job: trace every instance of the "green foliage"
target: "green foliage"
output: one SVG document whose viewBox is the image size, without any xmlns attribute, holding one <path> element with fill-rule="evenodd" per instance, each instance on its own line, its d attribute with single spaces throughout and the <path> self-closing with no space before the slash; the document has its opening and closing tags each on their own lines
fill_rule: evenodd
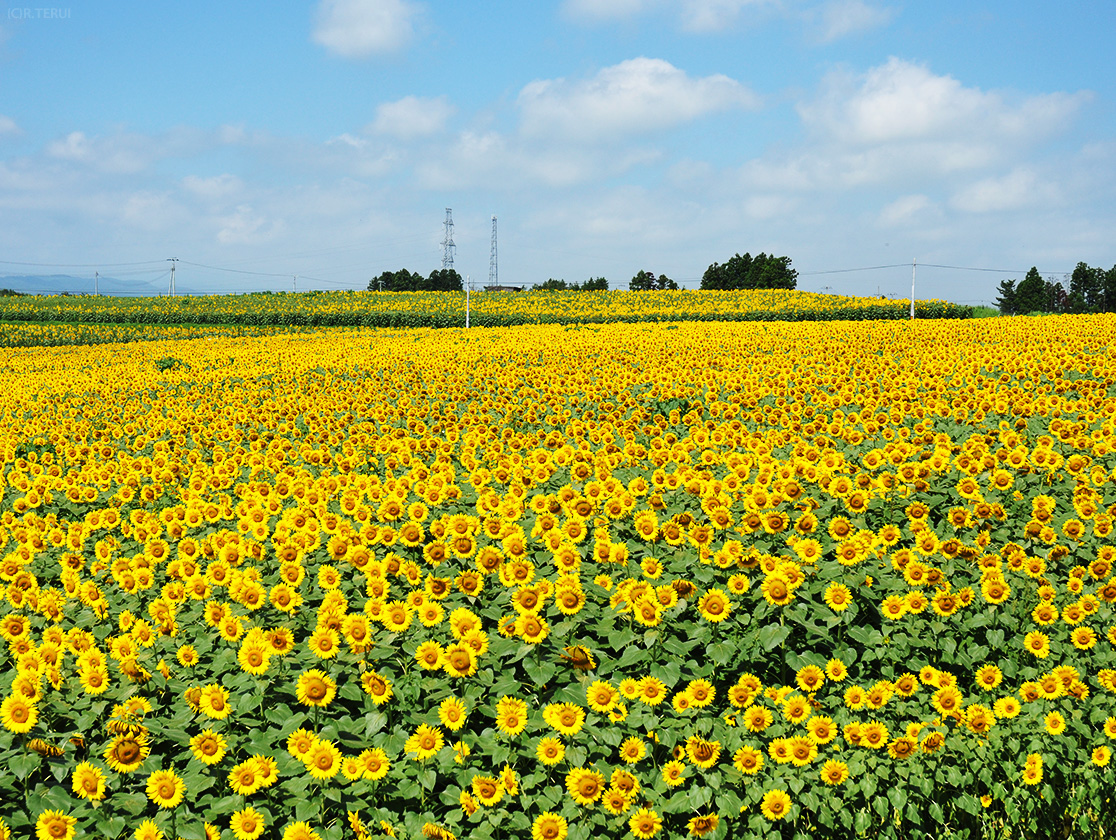
<svg viewBox="0 0 1116 840">
<path fill-rule="evenodd" d="M 164 357 L 159 359 L 155 360 L 155 367 L 160 372 L 164 372 L 176 370 L 189 370 L 191 365 L 175 357 Z"/>
<path fill-rule="evenodd" d="M 664 274 L 660 274 L 657 278 L 653 272 L 641 270 L 632 279 L 629 284 L 629 291 L 679 290 L 678 284 Z"/>
<path fill-rule="evenodd" d="M 453 269 L 438 269 L 433 271 L 425 278 L 406 269 L 395 271 L 386 271 L 369 282 L 367 291 L 392 292 L 420 292 L 463 291 L 463 284 L 461 275 Z"/>
<path fill-rule="evenodd" d="M 790 267 L 790 257 L 778 257 L 761 252 L 754 258 L 748 253 L 735 255 L 722 265 L 715 262 L 709 266 L 703 276 L 700 289 L 708 290 L 795 289 L 798 272 Z"/>
</svg>

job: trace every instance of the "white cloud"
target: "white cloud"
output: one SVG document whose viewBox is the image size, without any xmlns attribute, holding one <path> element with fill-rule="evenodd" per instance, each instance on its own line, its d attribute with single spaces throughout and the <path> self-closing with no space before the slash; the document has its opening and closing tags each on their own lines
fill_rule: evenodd
<svg viewBox="0 0 1116 840">
<path fill-rule="evenodd" d="M 860 78 L 841 73 L 831 75 L 826 81 L 823 94 L 817 101 L 799 106 L 799 112 L 805 122 L 817 131 L 847 143 L 868 145 L 905 140 L 984 138 L 992 141 L 1021 139 L 1047 134 L 1057 129 L 1089 99 L 1089 93 L 1035 95 L 1015 107 L 1006 102 L 1002 94 L 965 87 L 950 75 L 936 75 L 923 66 L 892 57 L 884 64 L 871 69 Z"/>
<path fill-rule="evenodd" d="M 932 203 L 928 196 L 921 194 L 913 194 L 903 196 L 891 202 L 882 209 L 879 216 L 879 223 L 886 227 L 898 226 L 911 223 L 919 218 L 924 212 L 930 208 Z"/>
<path fill-rule="evenodd" d="M 685 0 L 680 11 L 682 26 L 686 31 L 716 33 L 732 27 L 736 22 L 741 12 L 746 6 L 757 5 L 767 2 L 767 0 Z"/>
<path fill-rule="evenodd" d="M 16 134 L 20 132 L 19 127 L 13 119 L 7 116 L 0 114 L 0 135 L 11 134 Z"/>
<path fill-rule="evenodd" d="M 234 214 L 217 219 L 221 226 L 216 236 L 218 242 L 227 245 L 247 245 L 258 244 L 269 241 L 282 231 L 284 226 L 281 220 L 269 222 L 265 217 L 255 212 L 249 204 L 237 205 Z"/>
<path fill-rule="evenodd" d="M 561 78 L 531 82 L 523 88 L 518 97 L 524 135 L 594 141 L 667 129 L 713 112 L 736 108 L 756 108 L 758 97 L 738 82 L 720 74 L 694 79 L 664 60 L 639 57 L 601 70 L 591 79 L 573 82 Z"/>
<path fill-rule="evenodd" d="M 1052 185 L 1042 182 L 1030 167 L 1018 167 L 1005 175 L 982 179 L 957 191 L 950 201 L 951 206 L 960 211 L 970 213 L 985 213 L 1014 210 L 1057 201 L 1057 190 Z"/>
<path fill-rule="evenodd" d="M 576 19 L 593 21 L 630 18 L 644 12 L 656 4 L 654 0 L 563 0 L 562 11 L 566 16 Z"/>
<path fill-rule="evenodd" d="M 426 98 L 408 96 L 396 101 L 379 105 L 371 128 L 374 132 L 388 135 L 404 140 L 436 134 L 443 130 L 446 122 L 455 110 L 446 97 Z"/>
<path fill-rule="evenodd" d="M 346 58 L 363 58 L 373 55 L 393 52 L 407 44 L 413 35 L 413 22 L 420 8 L 407 0 L 320 0 L 316 15 L 316 23 L 312 36 L 313 41 L 331 52 Z"/>
<path fill-rule="evenodd" d="M 894 16 L 894 9 L 869 5 L 861 0 L 833 0 L 817 10 L 820 17 L 819 39 L 825 42 L 830 42 L 849 35 L 885 25 L 891 21 Z"/>
<path fill-rule="evenodd" d="M 244 182 L 238 177 L 227 172 L 218 176 L 206 177 L 191 175 L 184 177 L 181 181 L 182 187 L 188 192 L 199 197 L 209 199 L 221 199 L 242 192 L 244 188 Z"/>
</svg>

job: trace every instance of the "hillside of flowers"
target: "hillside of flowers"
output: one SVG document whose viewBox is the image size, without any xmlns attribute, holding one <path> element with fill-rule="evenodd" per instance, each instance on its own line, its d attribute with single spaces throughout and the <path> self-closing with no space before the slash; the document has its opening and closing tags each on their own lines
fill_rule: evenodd
<svg viewBox="0 0 1116 840">
<path fill-rule="evenodd" d="M 207 838 L 321 840 L 383 838 L 994 838 L 1109 837 L 1116 828 L 1111 756 L 1116 740 L 1116 621 L 1114 315 L 968 321 L 632 324 L 457 330 L 373 330 L 0 351 L 5 385 L 0 397 L 0 838 Z"/>
<path fill-rule="evenodd" d="M 45 347 L 106 344 L 142 341 L 273 335 L 281 332 L 304 331 L 314 327 L 183 324 L 70 323 L 20 321 L 12 323 L 0 323 L 0 347 Z"/>
<path fill-rule="evenodd" d="M 0 298 L 0 322 L 59 322 L 117 324 L 217 324 L 232 325 L 355 326 L 389 328 L 460 327 L 465 325 L 466 295 L 462 292 L 314 292 L 183 297 L 117 298 L 89 296 L 20 296 Z M 778 321 L 903 319 L 909 317 L 909 301 L 818 294 L 794 290 L 726 291 L 530 291 L 519 293 L 474 293 L 468 301 L 471 326 L 662 321 Z M 971 308 L 939 300 L 916 301 L 917 318 L 970 318 Z"/>
</svg>

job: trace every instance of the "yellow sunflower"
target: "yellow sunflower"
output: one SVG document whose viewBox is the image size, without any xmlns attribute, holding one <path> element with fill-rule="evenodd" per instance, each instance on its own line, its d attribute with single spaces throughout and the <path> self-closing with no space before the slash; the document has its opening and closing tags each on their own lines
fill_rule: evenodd
<svg viewBox="0 0 1116 840">
<path fill-rule="evenodd" d="M 185 782 L 172 770 L 159 770 L 154 772 L 149 776 L 146 787 L 146 792 L 149 799 L 160 808 L 172 809 L 182 802 L 186 789 Z"/>
</svg>

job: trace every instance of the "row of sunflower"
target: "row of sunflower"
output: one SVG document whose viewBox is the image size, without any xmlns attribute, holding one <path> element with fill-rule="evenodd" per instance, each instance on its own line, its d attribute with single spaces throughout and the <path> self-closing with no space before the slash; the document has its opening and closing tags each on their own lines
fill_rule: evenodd
<svg viewBox="0 0 1116 840">
<path fill-rule="evenodd" d="M 25 319 L 12 323 L 0 323 L 0 347 L 42 347 L 109 344 L 141 341 L 227 337 L 258 336 L 309 329 L 289 326 L 266 326 L 203 324 L 74 323 L 61 324 Z"/>
<path fill-rule="evenodd" d="M 549 327 L 290 335 L 183 343 L 5 351 L 0 520 L 0 837 L 275 838 L 530 836 L 535 840 L 612 836 L 785 837 L 1034 836 L 1113 829 L 1110 756 L 1116 737 L 1116 549 L 1113 545 L 1116 403 L 1108 354 L 1116 319 L 1099 316 L 997 322 Z M 158 366 L 173 347 L 191 366 Z"/>
<path fill-rule="evenodd" d="M 108 324 L 169 325 L 223 324 L 240 325 L 356 326 L 385 328 L 458 327 L 465 323 L 466 297 L 464 292 L 314 292 L 229 296 L 122 298 L 87 296 L 19 296 L 0 299 L 0 322 L 67 322 Z M 712 291 L 681 290 L 631 293 L 627 291 L 486 293 L 469 296 L 470 323 L 475 326 L 506 326 L 533 323 L 566 324 L 617 322 L 704 321 L 771 321 L 903 319 L 909 316 L 909 301 L 827 295 L 791 290 Z M 916 301 L 917 318 L 971 318 L 971 308 L 938 300 Z M 47 330 L 44 343 L 57 344 Z"/>
</svg>

